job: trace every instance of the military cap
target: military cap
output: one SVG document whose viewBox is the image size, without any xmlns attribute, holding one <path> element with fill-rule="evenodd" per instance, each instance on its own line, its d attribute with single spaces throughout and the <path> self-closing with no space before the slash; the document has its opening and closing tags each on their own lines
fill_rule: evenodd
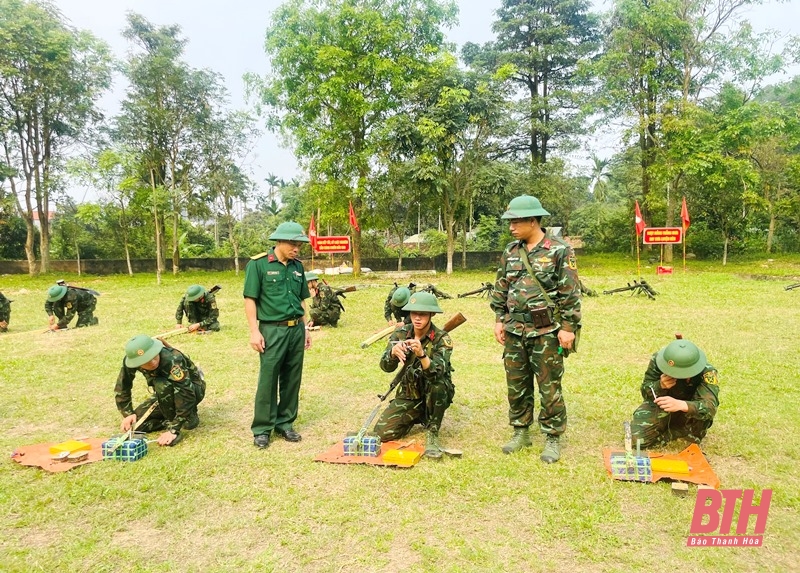
<svg viewBox="0 0 800 573">
<path fill-rule="evenodd" d="M 506 211 L 501 217 L 501 219 L 519 219 L 550 215 L 550 213 L 543 208 L 541 202 L 535 197 L 527 195 L 522 195 L 511 200 Z"/>
<path fill-rule="evenodd" d="M 411 290 L 407 287 L 398 287 L 395 291 L 392 296 L 391 301 L 391 305 L 395 307 L 401 308 L 407 304 L 409 299 L 411 295 Z"/>
<path fill-rule="evenodd" d="M 679 339 L 673 341 L 658 352 L 656 358 L 656 362 L 659 369 L 667 375 L 677 379 L 686 379 L 691 378 L 702 372 L 705 368 L 707 364 L 707 358 L 703 351 L 690 341 L 683 339 Z"/>
<path fill-rule="evenodd" d="M 412 295 L 408 303 L 401 310 L 406 311 L 427 312 L 434 313 L 443 313 L 442 309 L 439 306 L 436 297 L 432 293 L 424 292 L 417 292 Z"/>
<path fill-rule="evenodd" d="M 67 292 L 68 288 L 62 285 L 56 285 L 49 288 L 48 291 L 47 302 L 55 302 L 59 300 L 65 296 Z"/>
<path fill-rule="evenodd" d="M 199 285 L 192 285 L 187 289 L 186 294 L 187 299 L 190 303 L 198 300 L 206 295 L 206 290 L 203 286 Z"/>
<path fill-rule="evenodd" d="M 305 235 L 304 231 L 301 225 L 295 222 L 287 222 L 281 223 L 274 232 L 270 235 L 269 240 L 295 241 L 309 243 L 310 241 L 309 237 Z"/>
<path fill-rule="evenodd" d="M 312 272 L 306 272 L 305 275 L 307 281 L 318 280 L 319 280 L 319 278 L 317 274 Z"/>
<path fill-rule="evenodd" d="M 125 365 L 130 368 L 136 368 L 152 360 L 161 350 L 164 346 L 163 341 L 141 334 L 130 339 L 125 346 Z"/>
</svg>

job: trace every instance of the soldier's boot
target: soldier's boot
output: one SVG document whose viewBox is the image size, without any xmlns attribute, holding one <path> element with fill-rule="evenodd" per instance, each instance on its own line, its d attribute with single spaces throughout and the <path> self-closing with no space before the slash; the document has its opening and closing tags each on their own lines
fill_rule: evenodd
<svg viewBox="0 0 800 573">
<path fill-rule="evenodd" d="M 559 436 L 553 435 L 547 435 L 544 449 L 540 457 L 542 461 L 549 464 L 557 462 L 560 458 L 560 443 Z"/>
<path fill-rule="evenodd" d="M 532 445 L 528 427 L 515 427 L 513 436 L 509 442 L 505 444 L 502 448 L 503 453 L 510 454 L 521 450 Z"/>
<path fill-rule="evenodd" d="M 426 444 L 424 454 L 425 457 L 436 459 L 442 458 L 443 454 L 439 441 L 438 430 L 426 430 Z"/>
<path fill-rule="evenodd" d="M 92 317 L 92 318 L 89 324 L 92 325 L 98 325 L 99 323 L 99 319 L 96 317 Z"/>
<path fill-rule="evenodd" d="M 190 413 L 188 417 L 184 427 L 189 430 L 194 429 L 198 426 L 200 422 L 196 407 Z"/>
</svg>

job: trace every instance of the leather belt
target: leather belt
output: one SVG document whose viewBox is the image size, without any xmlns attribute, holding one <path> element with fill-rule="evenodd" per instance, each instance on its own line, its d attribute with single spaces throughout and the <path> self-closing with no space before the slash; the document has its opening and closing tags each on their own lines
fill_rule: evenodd
<svg viewBox="0 0 800 573">
<path fill-rule="evenodd" d="M 259 321 L 260 324 L 274 326 L 282 326 L 293 327 L 301 323 L 303 321 L 299 318 L 294 319 L 283 321 Z"/>
</svg>

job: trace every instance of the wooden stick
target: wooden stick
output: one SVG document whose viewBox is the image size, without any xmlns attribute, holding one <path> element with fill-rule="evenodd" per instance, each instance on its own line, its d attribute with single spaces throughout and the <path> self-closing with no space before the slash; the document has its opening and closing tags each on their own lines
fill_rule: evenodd
<svg viewBox="0 0 800 573">
<path fill-rule="evenodd" d="M 167 338 L 185 333 L 189 332 L 188 327 L 184 327 L 177 329 L 161 334 L 159 334 L 153 337 L 159 339 Z"/>
<path fill-rule="evenodd" d="M 365 348 L 377 341 L 392 333 L 396 328 L 393 324 L 392 326 L 388 326 L 384 329 L 373 335 L 361 343 L 361 348 Z"/>
</svg>

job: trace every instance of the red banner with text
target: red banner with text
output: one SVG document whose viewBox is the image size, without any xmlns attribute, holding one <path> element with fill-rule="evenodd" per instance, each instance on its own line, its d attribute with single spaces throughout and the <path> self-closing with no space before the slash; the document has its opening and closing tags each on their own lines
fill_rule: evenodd
<svg viewBox="0 0 800 573">
<path fill-rule="evenodd" d="M 318 236 L 316 239 L 315 251 L 318 253 L 349 253 L 351 250 L 350 237 L 346 236 Z"/>
<path fill-rule="evenodd" d="M 660 228 L 654 227 L 643 229 L 642 238 L 644 244 L 680 244 L 683 240 L 683 231 L 681 227 L 664 227 Z"/>
</svg>

